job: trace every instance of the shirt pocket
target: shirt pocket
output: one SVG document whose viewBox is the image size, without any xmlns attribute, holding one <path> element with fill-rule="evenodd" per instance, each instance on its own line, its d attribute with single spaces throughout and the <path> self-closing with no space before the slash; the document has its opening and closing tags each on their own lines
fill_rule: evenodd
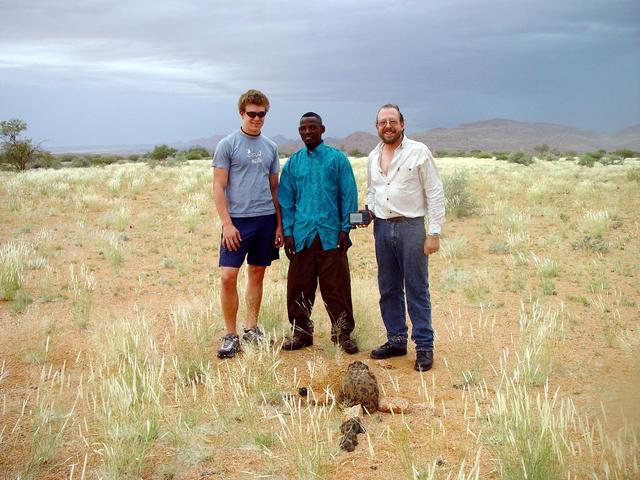
<svg viewBox="0 0 640 480">
<path fill-rule="evenodd" d="M 418 168 L 413 166 L 411 167 L 400 167 L 396 173 L 395 180 L 398 184 L 404 186 L 408 186 L 415 182 L 419 182 L 418 175 Z"/>
</svg>

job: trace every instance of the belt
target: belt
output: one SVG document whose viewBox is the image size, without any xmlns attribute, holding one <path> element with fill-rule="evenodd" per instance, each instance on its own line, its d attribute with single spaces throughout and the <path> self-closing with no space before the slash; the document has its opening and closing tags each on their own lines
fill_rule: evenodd
<svg viewBox="0 0 640 480">
<path fill-rule="evenodd" d="M 397 222 L 413 220 L 416 218 L 420 218 L 421 217 L 417 217 L 413 218 L 401 216 L 396 216 L 398 217 L 393 217 L 385 219 L 380 219 L 388 222 Z"/>
</svg>

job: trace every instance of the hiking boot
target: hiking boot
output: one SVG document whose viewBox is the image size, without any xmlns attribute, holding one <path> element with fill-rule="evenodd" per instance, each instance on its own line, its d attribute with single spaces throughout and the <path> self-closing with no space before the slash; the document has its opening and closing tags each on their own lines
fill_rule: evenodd
<svg viewBox="0 0 640 480">
<path fill-rule="evenodd" d="M 294 334 L 292 338 L 284 342 L 282 346 L 282 350 L 292 351 L 295 350 L 299 350 L 305 347 L 313 345 L 313 338 L 309 336 L 305 336 L 299 335 Z"/>
<path fill-rule="evenodd" d="M 433 351 L 416 351 L 416 360 L 414 365 L 414 369 L 418 371 L 427 371 L 432 368 L 433 360 Z"/>
<path fill-rule="evenodd" d="M 223 338 L 222 344 L 217 354 L 218 358 L 231 358 L 235 356 L 240 350 L 240 343 L 238 335 L 235 333 L 227 333 Z"/>
<path fill-rule="evenodd" d="M 356 354 L 359 350 L 357 345 L 353 339 L 349 338 L 347 338 L 340 343 L 340 348 L 346 353 L 350 355 Z"/>
<path fill-rule="evenodd" d="M 386 359 L 392 357 L 398 356 L 402 356 L 407 354 L 407 346 L 394 346 L 388 342 L 373 350 L 370 354 L 370 358 L 375 359 Z"/>
<path fill-rule="evenodd" d="M 248 329 L 244 329 L 244 333 L 242 337 L 243 341 L 247 343 L 258 343 L 264 340 L 264 334 L 257 325 Z"/>
</svg>

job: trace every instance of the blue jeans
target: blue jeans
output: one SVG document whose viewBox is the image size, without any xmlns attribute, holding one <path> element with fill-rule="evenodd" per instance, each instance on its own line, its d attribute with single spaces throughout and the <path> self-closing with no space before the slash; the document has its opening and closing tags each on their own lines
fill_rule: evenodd
<svg viewBox="0 0 640 480">
<path fill-rule="evenodd" d="M 406 316 L 407 308 L 412 324 L 412 339 L 416 345 L 416 351 L 433 351 L 434 331 L 432 327 L 431 308 L 428 279 L 428 258 L 424 253 L 423 248 L 426 237 L 426 232 L 423 217 L 392 222 L 376 218 L 374 227 L 375 247 L 378 270 L 378 283 L 380 295 L 380 310 L 387 333 L 388 342 L 394 346 L 406 346 L 408 335 Z"/>
</svg>

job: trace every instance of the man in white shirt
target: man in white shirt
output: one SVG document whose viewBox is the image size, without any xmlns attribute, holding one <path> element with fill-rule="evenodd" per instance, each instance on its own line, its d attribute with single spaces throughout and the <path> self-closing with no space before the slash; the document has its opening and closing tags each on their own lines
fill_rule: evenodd
<svg viewBox="0 0 640 480">
<path fill-rule="evenodd" d="M 416 346 L 416 359 L 414 368 L 419 371 L 427 371 L 432 367 L 434 333 L 431 320 L 431 308 L 428 279 L 428 256 L 439 251 L 439 238 L 445 217 L 445 199 L 443 185 L 430 150 L 422 143 L 404 137 L 404 119 L 398 105 L 386 104 L 378 110 L 376 126 L 381 141 L 368 156 L 368 185 L 367 206 L 375 214 L 374 231 L 381 313 L 387 333 L 387 343 L 371 351 L 371 359 L 382 359 L 407 354 L 408 329 L 406 319 L 407 309 L 412 323 L 412 339 Z M 425 229 L 425 215 L 429 226 Z"/>
</svg>

